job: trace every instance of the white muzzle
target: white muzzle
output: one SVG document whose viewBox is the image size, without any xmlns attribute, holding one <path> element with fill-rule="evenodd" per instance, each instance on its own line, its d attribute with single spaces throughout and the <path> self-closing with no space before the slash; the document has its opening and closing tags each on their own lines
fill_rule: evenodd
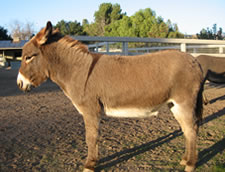
<svg viewBox="0 0 225 172">
<path fill-rule="evenodd" d="M 17 84 L 20 89 L 24 91 L 30 91 L 32 86 L 31 82 L 19 72 L 17 78 Z"/>
</svg>

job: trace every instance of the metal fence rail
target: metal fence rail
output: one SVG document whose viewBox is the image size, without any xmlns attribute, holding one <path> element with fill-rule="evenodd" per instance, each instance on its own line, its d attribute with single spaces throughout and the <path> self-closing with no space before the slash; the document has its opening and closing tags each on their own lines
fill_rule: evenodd
<svg viewBox="0 0 225 172">
<path fill-rule="evenodd" d="M 197 56 L 202 54 L 206 54 L 214 56 L 223 57 L 225 57 L 225 40 L 209 40 L 187 39 L 179 39 L 157 38 L 147 38 L 125 37 L 100 37 L 80 36 L 73 36 L 73 38 L 84 42 L 95 42 L 94 44 L 88 45 L 89 49 L 96 52 L 111 54 L 117 53 L 125 55 L 131 55 L 145 53 L 150 52 L 167 49 L 177 49 L 183 52 L 186 52 L 192 54 L 193 56 Z M 132 43 L 147 43 L 158 44 L 158 46 L 142 47 L 130 47 L 128 46 Z M 121 43 L 121 49 L 110 49 L 110 45 L 115 44 L 119 44 L 117 43 Z"/>
<path fill-rule="evenodd" d="M 161 50 L 170 49 L 177 49 L 183 52 L 191 53 L 193 56 L 197 56 L 203 54 L 211 55 L 212 56 L 225 57 L 225 40 L 209 40 L 187 39 L 179 39 L 157 38 L 148 38 L 126 37 L 102 37 L 80 36 L 71 36 L 75 39 L 84 42 L 89 42 L 88 47 L 90 51 L 99 52 L 101 53 L 112 54 L 133 55 L 152 52 Z M 21 57 L 15 55 L 15 51 L 21 51 L 23 46 L 27 42 L 22 40 L 19 47 L 4 47 L 0 47 L 0 65 L 5 65 L 6 59 L 17 60 L 21 60 Z M 8 52 L 14 53 L 14 55 L 8 54 Z"/>
</svg>

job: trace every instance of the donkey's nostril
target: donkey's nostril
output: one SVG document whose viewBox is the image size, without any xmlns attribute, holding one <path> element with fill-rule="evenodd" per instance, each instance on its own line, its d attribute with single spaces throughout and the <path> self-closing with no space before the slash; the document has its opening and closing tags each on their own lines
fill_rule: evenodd
<svg viewBox="0 0 225 172">
<path fill-rule="evenodd" d="M 17 77 L 17 84 L 19 88 L 23 91 L 26 91 L 30 89 L 29 87 L 31 87 L 29 86 L 33 84 L 19 72 L 18 76 Z"/>
</svg>

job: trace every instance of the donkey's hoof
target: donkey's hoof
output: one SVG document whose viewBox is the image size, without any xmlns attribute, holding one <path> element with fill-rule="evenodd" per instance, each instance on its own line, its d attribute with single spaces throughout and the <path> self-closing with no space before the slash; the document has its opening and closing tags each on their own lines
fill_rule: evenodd
<svg viewBox="0 0 225 172">
<path fill-rule="evenodd" d="M 84 168 L 83 172 L 93 172 L 95 171 L 87 168 Z"/>
<path fill-rule="evenodd" d="M 186 165 L 185 170 L 185 172 L 193 172 L 195 170 L 195 166 L 192 166 Z"/>
<path fill-rule="evenodd" d="M 180 165 L 186 165 L 187 163 L 187 161 L 183 159 L 180 161 Z"/>
</svg>

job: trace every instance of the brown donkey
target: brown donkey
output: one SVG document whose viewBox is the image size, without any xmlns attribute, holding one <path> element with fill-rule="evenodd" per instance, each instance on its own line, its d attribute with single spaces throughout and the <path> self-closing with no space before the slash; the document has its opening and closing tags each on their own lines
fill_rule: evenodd
<svg viewBox="0 0 225 172">
<path fill-rule="evenodd" d="M 202 67 L 204 78 L 205 76 L 208 81 L 220 84 L 224 84 L 225 82 L 225 58 L 219 57 L 210 56 L 206 55 L 201 55 L 197 57 L 197 59 Z"/>
<path fill-rule="evenodd" d="M 190 55 L 176 51 L 164 51 L 155 53 L 136 56 L 122 56 L 116 55 L 112 56 L 100 54 L 91 53 L 84 45 L 68 36 L 63 36 L 57 31 L 53 31 L 52 25 L 49 21 L 45 27 L 23 47 L 22 61 L 17 80 L 18 87 L 25 91 L 29 91 L 32 86 L 36 87 L 49 78 L 60 87 L 76 108 L 83 117 L 85 123 L 86 135 L 86 141 L 88 148 L 88 154 L 84 169 L 84 171 L 94 171 L 98 158 L 98 137 L 99 123 L 101 116 L 100 110 L 104 110 L 106 115 L 116 117 L 147 117 L 157 113 L 158 108 L 164 104 L 169 104 L 170 109 L 181 126 L 183 132 L 186 139 L 186 150 L 182 160 L 181 164 L 186 166 L 185 171 L 194 171 L 197 160 L 196 144 L 198 125 L 202 117 L 202 100 L 203 78 L 202 72 L 199 63 Z"/>
<path fill-rule="evenodd" d="M 203 75 L 205 79 L 211 82 L 219 84 L 224 84 L 225 82 L 225 58 L 212 56 L 205 55 L 201 55 L 197 57 L 197 59 L 201 66 L 203 71 Z M 203 96 L 204 100 L 204 104 L 208 104 L 209 102 L 209 101 L 204 93 Z"/>
</svg>

